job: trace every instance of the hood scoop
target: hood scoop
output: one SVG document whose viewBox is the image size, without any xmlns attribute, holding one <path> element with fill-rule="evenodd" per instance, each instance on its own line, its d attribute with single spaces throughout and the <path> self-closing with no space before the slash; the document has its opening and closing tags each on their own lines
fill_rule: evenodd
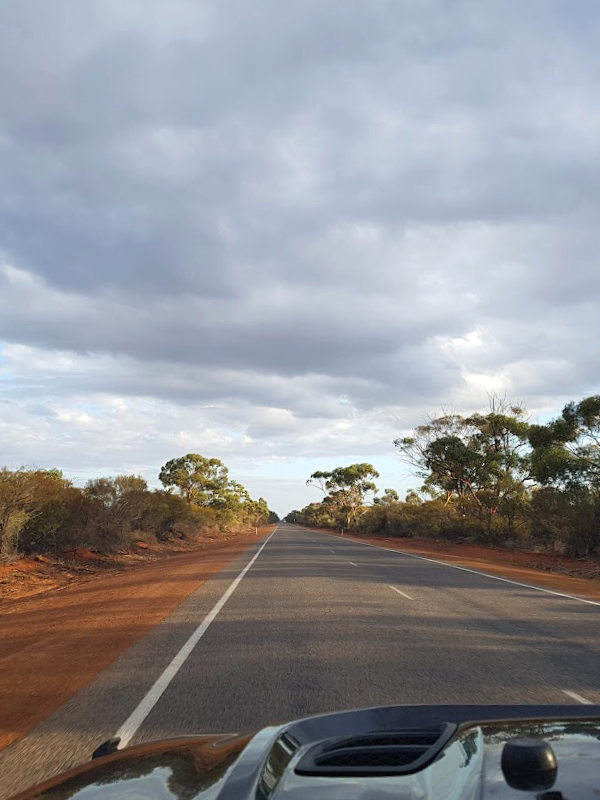
<svg viewBox="0 0 600 800">
<path fill-rule="evenodd" d="M 295 772 L 300 775 L 328 777 L 370 777 L 399 775 L 417 772 L 435 759 L 457 729 L 456 725 L 448 723 L 433 727 L 395 730 L 362 734 L 357 736 L 325 740 L 313 746 L 305 753 L 296 766 Z"/>
</svg>

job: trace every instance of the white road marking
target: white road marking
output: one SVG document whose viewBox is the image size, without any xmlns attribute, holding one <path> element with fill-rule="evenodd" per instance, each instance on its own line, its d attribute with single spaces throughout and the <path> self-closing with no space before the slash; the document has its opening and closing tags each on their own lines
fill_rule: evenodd
<svg viewBox="0 0 600 800">
<path fill-rule="evenodd" d="M 132 713 L 114 735 L 120 738 L 119 749 L 125 748 L 169 685 L 192 651 L 259 556 L 277 530 L 275 529 L 242 571 L 229 587 L 202 622 L 192 634 L 174 657 Z"/>
<path fill-rule="evenodd" d="M 389 588 L 393 590 L 407 599 L 411 600 L 415 599 L 410 596 L 404 592 L 395 587 L 390 585 Z"/>
<path fill-rule="evenodd" d="M 354 566 L 357 567 L 359 567 L 357 566 L 359 565 L 354 562 L 351 561 L 347 562 Z"/>
<path fill-rule="evenodd" d="M 478 575 L 517 586 L 576 601 L 595 606 L 600 608 L 600 602 L 587 599 L 573 595 L 567 594 L 501 577 L 473 569 L 457 565 L 404 551 L 387 548 L 383 546 L 369 543 L 352 540 L 352 543 L 375 548 L 390 553 L 430 562 L 446 567 Z M 322 535 L 332 536 L 335 534 L 323 534 Z"/>
<path fill-rule="evenodd" d="M 335 551 L 331 549 L 330 548 L 330 552 L 334 554 L 335 554 Z"/>
<path fill-rule="evenodd" d="M 567 690 L 562 690 L 564 694 L 575 700 L 579 703 L 585 705 L 593 705 L 592 701 L 586 699 L 580 695 L 574 692 Z"/>
</svg>

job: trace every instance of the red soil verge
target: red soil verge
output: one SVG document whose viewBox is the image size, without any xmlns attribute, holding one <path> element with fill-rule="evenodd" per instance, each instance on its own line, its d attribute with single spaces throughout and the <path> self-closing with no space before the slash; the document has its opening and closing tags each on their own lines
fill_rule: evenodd
<svg viewBox="0 0 600 800">
<path fill-rule="evenodd" d="M 125 570 L 142 567 L 153 561 L 193 551 L 226 541 L 222 535 L 211 532 L 203 532 L 191 539 L 172 540 L 162 543 L 150 543 L 139 541 L 126 551 L 108 554 L 95 553 L 86 548 L 80 548 L 57 555 L 42 555 L 28 556 L 0 564 L 0 609 L 3 601 L 19 599 L 52 591 L 60 590 L 87 582 L 105 578 L 109 575 L 119 574 Z M 236 535 L 228 534 L 228 541 Z"/>
<path fill-rule="evenodd" d="M 345 533 L 343 537 L 438 560 L 466 567 L 498 576 L 572 595 L 600 601 L 600 563 L 590 559 L 576 559 L 550 554 L 506 550 L 476 545 L 447 542 L 373 536 L 349 536 Z M 336 532 L 323 530 L 322 532 L 340 536 Z"/>
<path fill-rule="evenodd" d="M 87 583 L 18 600 L 6 600 L 0 606 L 0 694 L 2 710 L 0 721 L 0 749 L 20 738 L 60 706 L 171 613 L 178 605 L 204 582 L 272 530 L 274 525 L 259 530 L 259 536 L 245 534 L 173 557 L 160 560 L 139 568 L 99 578 Z"/>
</svg>

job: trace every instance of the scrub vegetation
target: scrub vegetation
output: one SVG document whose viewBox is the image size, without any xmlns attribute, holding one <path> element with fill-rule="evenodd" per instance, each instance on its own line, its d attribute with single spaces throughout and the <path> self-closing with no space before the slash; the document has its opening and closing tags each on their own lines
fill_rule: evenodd
<svg viewBox="0 0 600 800">
<path fill-rule="evenodd" d="M 263 498 L 254 501 L 242 485 L 230 479 L 227 467 L 217 459 L 190 454 L 170 461 L 161 469 L 159 478 L 165 489 L 149 489 L 144 478 L 134 475 L 95 478 L 81 488 L 76 486 L 57 469 L 22 468 L 14 470 L 0 468 L 0 553 L 6 558 L 21 554 L 61 552 L 84 548 L 107 553 L 126 548 L 137 540 L 164 542 L 173 538 L 186 538 L 210 530 L 214 532 L 239 532 L 260 526 L 277 519 Z"/>
<path fill-rule="evenodd" d="M 531 424 L 524 407 L 493 396 L 486 411 L 465 416 L 444 411 L 415 429 L 410 436 L 398 438 L 393 443 L 401 458 L 410 464 L 422 482 L 419 489 L 411 490 L 402 501 L 393 488 L 380 492 L 372 481 L 378 476 L 371 464 L 358 464 L 324 473 L 313 473 L 308 483 L 318 482 L 325 494 L 322 500 L 290 513 L 285 519 L 307 525 L 333 529 L 345 528 L 371 535 L 443 539 L 526 549 L 542 550 L 578 557 L 600 555 L 600 394 L 566 404 L 560 416 L 544 424 Z"/>
</svg>

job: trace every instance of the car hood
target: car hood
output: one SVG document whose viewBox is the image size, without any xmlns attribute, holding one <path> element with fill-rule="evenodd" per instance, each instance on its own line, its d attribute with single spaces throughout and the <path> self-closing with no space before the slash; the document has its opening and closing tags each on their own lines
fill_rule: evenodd
<svg viewBox="0 0 600 800">
<path fill-rule="evenodd" d="M 506 785 L 500 763 L 502 748 L 509 739 L 535 738 L 549 742 L 557 753 L 560 789 L 568 796 L 597 798 L 600 787 L 597 765 L 600 759 L 600 706 L 391 706 L 309 717 L 244 735 L 219 734 L 180 738 L 131 747 L 88 763 L 17 796 L 14 800 L 185 800 L 309 800 L 347 798 L 393 798 L 397 800 L 436 800 L 516 797 L 514 790 Z M 365 750 L 375 745 L 378 753 L 397 744 L 440 730 L 439 739 L 424 755 L 404 765 L 364 766 Z M 322 755 L 337 750 L 344 752 L 345 765 L 323 768 Z M 359 753 L 363 766 L 348 766 L 348 752 Z"/>
</svg>

